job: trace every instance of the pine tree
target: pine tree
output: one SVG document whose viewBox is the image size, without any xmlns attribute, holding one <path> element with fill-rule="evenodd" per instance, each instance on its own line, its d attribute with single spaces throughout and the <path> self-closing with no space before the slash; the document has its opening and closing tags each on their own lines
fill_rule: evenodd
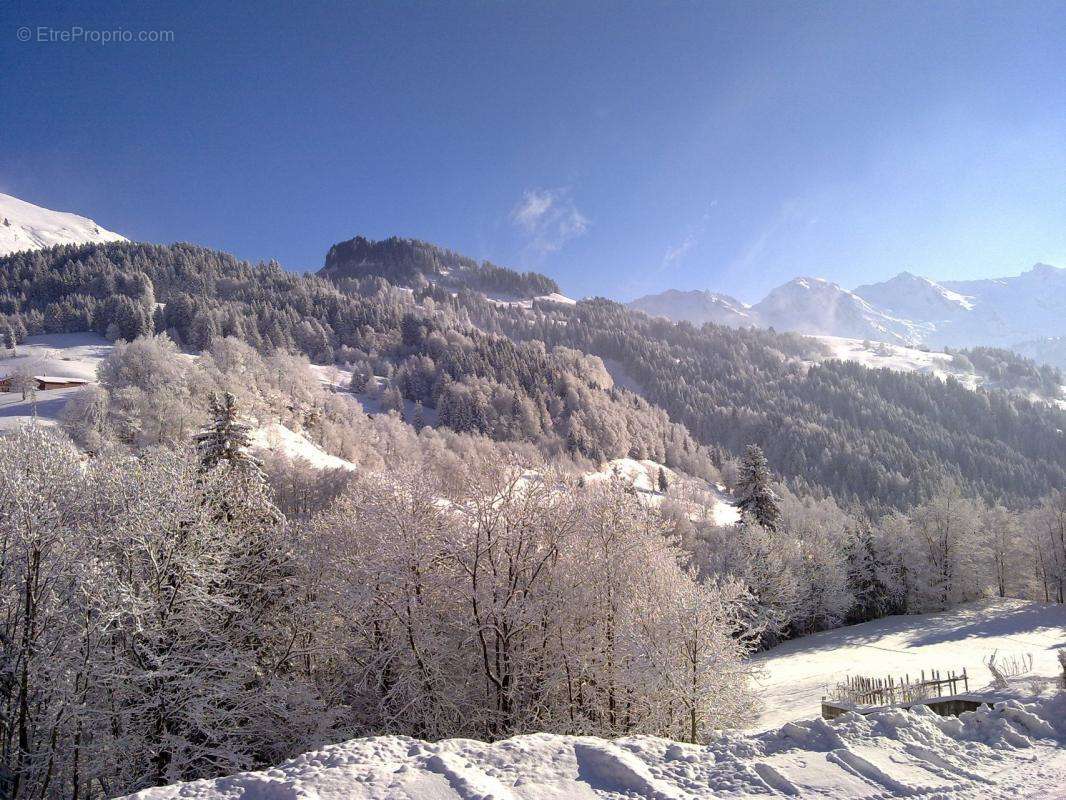
<svg viewBox="0 0 1066 800">
<path fill-rule="evenodd" d="M 247 452 L 251 444 L 250 433 L 250 426 L 239 420 L 235 397 L 229 391 L 221 395 L 212 395 L 210 403 L 212 422 L 195 439 L 197 450 L 200 456 L 201 471 L 206 472 L 225 462 L 230 466 L 250 468 L 260 472 L 260 463 Z"/>
<path fill-rule="evenodd" d="M 855 600 L 846 617 L 850 623 L 862 622 L 883 616 L 891 603 L 888 590 L 879 576 L 877 557 L 870 528 L 864 523 L 847 545 L 848 585 Z"/>
<path fill-rule="evenodd" d="M 771 487 L 771 475 L 764 453 L 758 445 L 749 445 L 745 456 L 741 463 L 736 489 L 738 504 L 743 516 L 748 515 L 765 528 L 772 531 L 776 530 L 780 515 L 776 496 Z"/>
<path fill-rule="evenodd" d="M 372 371 L 367 363 L 356 364 L 353 370 L 350 380 L 349 386 L 351 390 L 356 393 L 361 393 L 365 391 L 370 383 Z"/>
<path fill-rule="evenodd" d="M 665 494 L 669 487 L 669 482 L 664 468 L 660 467 L 658 474 L 658 486 L 659 492 Z"/>
<path fill-rule="evenodd" d="M 425 426 L 423 403 L 419 399 L 416 403 L 414 408 L 412 424 L 416 432 L 420 432 Z"/>
</svg>

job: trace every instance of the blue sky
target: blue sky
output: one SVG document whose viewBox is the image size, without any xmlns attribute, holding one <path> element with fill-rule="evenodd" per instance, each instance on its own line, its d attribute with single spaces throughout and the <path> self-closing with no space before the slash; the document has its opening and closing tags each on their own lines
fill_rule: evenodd
<svg viewBox="0 0 1066 800">
<path fill-rule="evenodd" d="M 0 190 L 51 208 L 78 211 L 137 240 L 198 242 L 254 260 L 275 258 L 291 269 L 317 269 L 330 243 L 355 236 L 414 235 L 502 265 L 545 271 L 573 295 L 599 294 L 624 299 L 665 288 L 712 288 L 752 300 L 797 274 L 823 276 L 849 287 L 907 270 L 944 279 L 1020 273 L 1038 260 L 1066 266 L 1066 7 L 1054 3 L 928 2 L 748 3 L 184 3 L 180 4 L 4 3 L 0 18 Z M 173 31 L 173 42 L 156 44 L 36 41 L 38 28 L 71 28 Z M 33 41 L 18 42 L 19 26 L 33 30 Z"/>
</svg>

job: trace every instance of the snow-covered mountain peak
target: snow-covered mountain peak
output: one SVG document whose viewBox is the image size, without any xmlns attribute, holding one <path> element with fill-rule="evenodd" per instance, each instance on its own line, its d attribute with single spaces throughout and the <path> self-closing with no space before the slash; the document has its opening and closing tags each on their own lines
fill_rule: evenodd
<svg viewBox="0 0 1066 800">
<path fill-rule="evenodd" d="M 858 287 L 854 292 L 872 304 L 895 316 L 913 319 L 934 321 L 953 318 L 974 308 L 975 302 L 973 297 L 951 289 L 933 280 L 904 271 L 887 281 Z"/>
<path fill-rule="evenodd" d="M 918 336 L 913 323 L 879 310 L 857 294 L 823 278 L 800 277 L 774 289 L 760 302 L 751 307 L 753 312 L 763 324 L 777 329 L 817 335 L 833 333 L 854 338 L 908 343 L 917 340 Z"/>
<path fill-rule="evenodd" d="M 0 256 L 27 250 L 36 250 L 63 244 L 80 244 L 128 240 L 121 235 L 103 228 L 91 219 L 73 213 L 55 211 L 38 206 L 7 194 L 0 193 Z"/>
<path fill-rule="evenodd" d="M 653 316 L 660 316 L 672 319 L 684 319 L 698 325 L 708 322 L 724 325 L 743 327 L 757 324 L 749 312 L 750 306 L 731 296 L 706 290 L 695 290 L 683 291 L 670 289 L 658 294 L 644 296 L 631 302 L 629 306 Z"/>
</svg>

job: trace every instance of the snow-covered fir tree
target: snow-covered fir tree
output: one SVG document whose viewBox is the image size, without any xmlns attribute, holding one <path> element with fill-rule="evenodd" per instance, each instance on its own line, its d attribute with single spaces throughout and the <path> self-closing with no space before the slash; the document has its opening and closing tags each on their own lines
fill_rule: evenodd
<svg viewBox="0 0 1066 800">
<path fill-rule="evenodd" d="M 250 433 L 251 427 L 240 420 L 235 398 L 233 394 L 227 391 L 219 395 L 212 395 L 210 402 L 210 409 L 212 420 L 206 428 L 194 438 L 200 458 L 201 468 L 205 472 L 225 462 L 230 465 L 259 468 L 259 462 L 247 452 L 251 444 Z"/>
<path fill-rule="evenodd" d="M 745 457 L 740 464 L 736 492 L 739 507 L 743 515 L 751 516 L 758 524 L 772 531 L 776 529 L 780 516 L 777 498 L 771 486 L 772 478 L 765 455 L 759 445 L 748 445 Z"/>
</svg>

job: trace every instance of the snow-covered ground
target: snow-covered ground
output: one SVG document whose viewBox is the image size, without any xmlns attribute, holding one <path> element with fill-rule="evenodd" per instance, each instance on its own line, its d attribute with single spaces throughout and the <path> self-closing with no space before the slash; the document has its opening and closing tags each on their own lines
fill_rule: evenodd
<svg viewBox="0 0 1066 800">
<path fill-rule="evenodd" d="M 833 336 L 814 336 L 817 340 L 828 348 L 827 359 L 836 359 L 855 362 L 872 369 L 884 368 L 904 372 L 916 372 L 935 375 L 943 380 L 952 375 L 968 388 L 975 390 L 981 381 L 980 377 L 954 366 L 951 354 L 935 352 L 899 345 Z"/>
<path fill-rule="evenodd" d="M 996 384 L 988 382 L 985 377 L 963 369 L 956 364 L 950 354 L 894 344 L 833 336 L 812 336 L 827 348 L 827 354 L 822 360 L 836 359 L 854 362 L 872 369 L 884 368 L 904 372 L 915 372 L 933 375 L 943 380 L 953 377 L 968 389 L 975 390 L 979 387 L 996 388 Z M 1048 397 L 1030 392 L 1025 398 L 1033 402 L 1044 403 L 1066 410 L 1066 385 L 1060 388 L 1060 397 Z"/>
<path fill-rule="evenodd" d="M 251 448 L 253 452 L 263 452 L 280 453 L 292 460 L 304 461 L 316 469 L 342 469 L 353 471 L 358 468 L 351 462 L 327 453 L 303 435 L 294 431 L 279 423 L 272 423 L 252 431 L 250 436 L 252 443 Z"/>
<path fill-rule="evenodd" d="M 113 344 L 103 337 L 91 332 L 52 334 L 29 337 L 17 346 L 17 357 L 11 358 L 3 350 L 4 357 L 0 358 L 0 375 L 5 375 L 17 366 L 26 366 L 36 373 L 95 381 L 97 365 L 113 351 Z"/>
<path fill-rule="evenodd" d="M 524 308 L 531 309 L 535 302 L 541 302 L 554 303 L 564 305 L 575 305 L 577 301 L 562 294 L 555 292 L 549 294 L 537 296 L 531 299 L 517 299 L 502 297 L 495 297 L 485 296 L 489 302 L 499 306 Z"/>
<path fill-rule="evenodd" d="M 369 737 L 324 747 L 267 770 L 146 790 L 134 796 L 138 800 L 313 800 L 382 800 L 390 798 L 438 800 L 590 800 L 594 798 L 676 800 L 716 797 L 740 798 L 783 797 L 879 800 L 901 796 L 944 800 L 1060 800 L 1066 796 L 1066 693 L 1062 689 L 1055 651 L 1066 644 L 1066 607 L 1000 599 L 972 604 L 941 614 L 890 618 L 807 637 L 775 648 L 762 657 L 764 698 L 771 710 L 760 721 L 775 720 L 770 730 L 721 733 L 705 745 L 688 745 L 652 737 L 600 738 L 530 734 L 489 744 L 460 738 L 431 743 L 398 736 Z M 821 687 L 848 672 L 865 674 L 968 667 L 972 690 L 981 690 L 988 675 L 980 659 L 997 649 L 1002 653 L 1033 653 L 1035 674 L 1013 679 L 1006 690 L 992 692 L 993 704 L 957 717 L 941 717 L 926 709 L 881 711 L 865 716 L 849 713 L 829 723 L 818 716 Z M 652 462 L 624 465 L 639 486 L 648 478 Z"/>
<path fill-rule="evenodd" d="M 151 789 L 132 796 L 140 800 L 380 800 L 406 798 L 413 800 L 588 800 L 593 798 L 679 800 L 713 797 L 744 798 L 777 797 L 875 799 L 914 796 L 942 800 L 1028 798 L 1035 800 L 1062 799 L 1066 790 L 1066 695 L 1047 682 L 1024 704 L 1012 699 L 953 718 L 939 717 L 929 710 L 881 712 L 864 717 L 851 713 L 831 722 L 813 718 L 759 734 L 725 733 L 702 746 L 688 745 L 646 736 L 613 740 L 532 733 L 493 743 L 454 738 L 432 743 L 396 736 L 357 739 L 309 752 L 268 770 Z"/>
<path fill-rule="evenodd" d="M 971 691 L 989 683 L 992 677 L 982 661 L 997 650 L 1001 656 L 1031 654 L 1034 660 L 1033 675 L 1051 676 L 1060 671 L 1055 650 L 1066 646 L 1066 606 L 1005 599 L 974 602 L 949 611 L 935 614 L 895 616 L 807 636 L 781 644 L 756 658 L 764 672 L 757 682 L 765 705 L 754 729 L 769 729 L 791 720 L 819 714 L 821 697 L 848 674 L 877 677 L 911 675 L 930 670 L 968 672 Z"/>
<path fill-rule="evenodd" d="M 621 458 L 609 461 L 599 471 L 585 474 L 585 479 L 590 482 L 602 481 L 617 477 L 632 484 L 644 502 L 653 506 L 659 506 L 667 496 L 690 510 L 693 515 L 708 514 L 715 525 L 733 525 L 739 520 L 739 511 L 723 485 L 711 485 L 705 481 L 682 475 L 654 461 Z M 665 471 L 669 488 L 666 494 L 661 493 L 657 487 L 660 470 Z"/>
<path fill-rule="evenodd" d="M 74 378 L 95 382 L 97 365 L 114 349 L 112 343 L 95 333 L 69 333 L 28 337 L 25 342 L 18 345 L 15 358 L 2 351 L 6 357 L 0 358 L 0 377 L 5 376 L 17 367 L 24 367 L 34 374 Z M 56 424 L 65 402 L 80 388 L 66 388 L 38 392 L 35 399 L 23 401 L 19 392 L 0 393 L 0 431 L 13 429 L 34 419 L 43 424 Z"/>
<path fill-rule="evenodd" d="M 101 227 L 92 220 L 72 213 L 55 211 L 38 206 L 0 192 L 0 256 L 27 250 L 35 250 L 62 244 L 78 244 L 94 242 L 127 241 L 125 237 Z"/>
</svg>

